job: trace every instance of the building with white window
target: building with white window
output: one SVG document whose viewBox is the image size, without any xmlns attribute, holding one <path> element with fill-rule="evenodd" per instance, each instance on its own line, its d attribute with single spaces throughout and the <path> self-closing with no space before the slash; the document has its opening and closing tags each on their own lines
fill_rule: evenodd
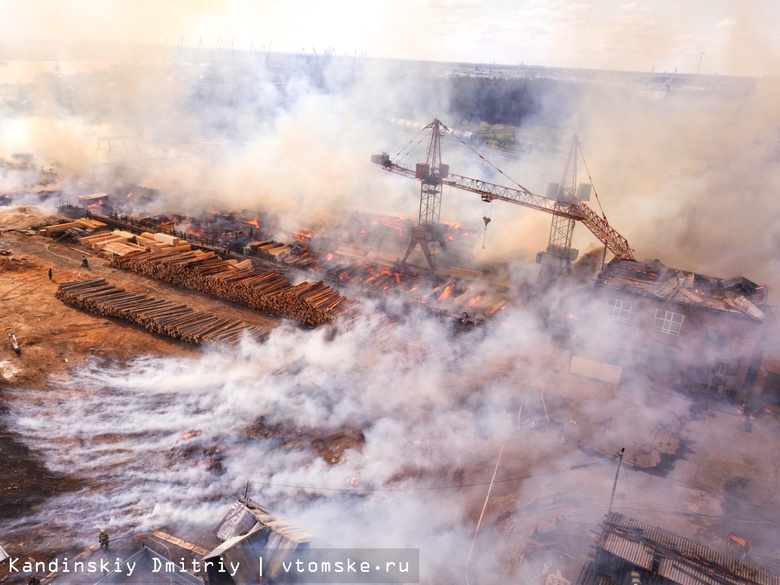
<svg viewBox="0 0 780 585">
<path fill-rule="evenodd" d="M 736 399 L 748 399 L 759 395 L 765 384 L 770 390 L 767 402 L 780 405 L 780 390 L 772 380 L 780 380 L 779 368 L 764 356 L 768 345 L 767 324 L 774 325 L 776 321 L 770 311 L 766 288 L 741 277 L 720 279 L 668 267 L 659 261 L 641 262 L 612 260 L 598 275 L 595 286 L 595 302 L 588 320 L 587 349 L 587 358 L 622 368 L 623 374 L 639 371 L 669 382 L 721 391 Z"/>
</svg>

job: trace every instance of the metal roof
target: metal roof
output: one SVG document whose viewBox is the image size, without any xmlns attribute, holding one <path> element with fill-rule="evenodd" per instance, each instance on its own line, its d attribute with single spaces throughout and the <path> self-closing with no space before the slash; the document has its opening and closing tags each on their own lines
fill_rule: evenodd
<svg viewBox="0 0 780 585">
<path fill-rule="evenodd" d="M 301 548 L 308 548 L 312 543 L 312 536 L 300 530 L 274 515 L 254 501 L 242 497 L 230 510 L 221 524 L 218 533 L 231 535 L 220 545 L 205 555 L 204 559 L 220 558 L 227 563 L 234 563 L 238 568 L 233 580 L 238 583 L 255 582 L 259 570 L 262 569 L 262 575 L 272 580 L 278 575 L 284 562 L 290 560 L 295 551 Z M 240 526 L 250 524 L 247 518 L 251 518 L 253 526 L 246 533 L 240 533 Z"/>
<path fill-rule="evenodd" d="M 313 540 L 313 536 L 272 513 L 251 499 L 242 497 L 231 508 L 217 527 L 216 534 L 224 542 L 220 549 L 229 542 L 234 544 L 242 540 L 241 537 L 256 533 L 263 529 L 268 536 L 269 544 L 283 541 L 295 544 L 308 543 Z"/>
<path fill-rule="evenodd" d="M 639 567 L 649 570 L 653 568 L 653 560 L 657 561 L 657 574 L 681 585 L 780 585 L 780 577 L 682 537 L 615 512 L 611 512 L 606 518 L 597 547 Z"/>
<path fill-rule="evenodd" d="M 169 571 L 167 563 L 171 564 L 172 560 L 146 547 L 144 547 L 125 560 L 118 569 L 111 571 L 98 580 L 89 579 L 89 582 L 99 585 L 113 585 L 138 583 L 145 585 L 150 585 L 158 583 L 185 585 L 204 585 L 203 579 L 183 570 L 175 569 Z M 60 581 L 72 583 L 77 581 L 63 577 Z M 129 570 L 129 563 L 133 563 L 133 569 Z M 174 566 L 178 567 L 177 563 L 173 562 Z M 155 558 L 159 563 L 154 563 Z"/>
<path fill-rule="evenodd" d="M 257 524 L 257 520 L 250 510 L 246 506 L 240 502 L 236 502 L 231 508 L 216 529 L 216 535 L 220 540 L 225 541 L 239 535 L 245 535 Z"/>
<path fill-rule="evenodd" d="M 690 306 L 748 317 L 757 321 L 762 321 L 765 315 L 768 291 L 766 287 L 758 285 L 743 277 L 720 279 L 668 267 L 658 260 L 643 263 L 612 260 L 598 276 L 597 285 L 634 294 Z"/>
</svg>

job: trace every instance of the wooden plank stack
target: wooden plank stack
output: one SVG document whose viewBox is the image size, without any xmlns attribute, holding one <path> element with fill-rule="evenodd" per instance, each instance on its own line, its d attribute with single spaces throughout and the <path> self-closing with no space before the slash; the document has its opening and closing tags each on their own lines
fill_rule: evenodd
<svg viewBox="0 0 780 585">
<path fill-rule="evenodd" d="M 153 234 L 146 232 L 138 235 L 122 230 L 114 230 L 80 238 L 79 243 L 107 258 L 112 258 L 117 255 L 123 256 L 148 250 L 158 251 L 163 250 L 184 251 L 192 249 L 188 243 L 168 234 Z"/>
<path fill-rule="evenodd" d="M 108 227 L 105 223 L 88 218 L 82 218 L 71 221 L 42 227 L 38 231 L 39 234 L 51 237 L 61 234 L 71 229 L 87 233 L 96 231 Z"/>
<path fill-rule="evenodd" d="M 286 253 L 291 250 L 292 246 L 290 245 L 280 243 L 273 240 L 264 240 L 262 241 L 252 242 L 249 246 L 250 249 L 259 253 L 268 255 L 275 257 Z"/>
<path fill-rule="evenodd" d="M 259 341 L 268 336 L 268 329 L 240 321 L 222 318 L 210 313 L 197 311 L 187 306 L 126 291 L 99 278 L 82 281 L 76 281 L 60 284 L 55 295 L 58 299 L 74 307 L 103 316 L 120 318 L 135 324 L 140 325 L 153 332 L 191 343 L 199 344 L 212 343 L 224 345 L 235 345 L 246 335 Z"/>
<path fill-rule="evenodd" d="M 242 263 L 232 264 L 213 253 L 196 250 L 178 250 L 173 248 L 114 257 L 111 261 L 114 266 L 132 271 L 142 275 L 154 277 L 176 285 L 195 290 L 263 312 L 291 319 L 308 326 L 317 326 L 332 322 L 348 311 L 354 302 L 320 281 L 315 283 L 303 282 L 296 285 L 274 271 L 257 272 L 250 268 L 238 268 Z"/>
<path fill-rule="evenodd" d="M 105 257 L 110 257 L 113 255 L 125 255 L 144 250 L 144 248 L 136 243 L 134 234 L 120 230 L 115 230 L 111 232 L 104 232 L 79 238 L 79 244 Z"/>
</svg>

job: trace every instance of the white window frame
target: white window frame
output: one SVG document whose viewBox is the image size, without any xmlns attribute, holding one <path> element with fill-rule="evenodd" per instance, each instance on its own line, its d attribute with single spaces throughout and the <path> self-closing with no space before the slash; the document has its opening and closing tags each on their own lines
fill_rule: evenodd
<svg viewBox="0 0 780 585">
<path fill-rule="evenodd" d="M 663 309 L 656 309 L 653 329 L 671 335 L 679 335 L 684 319 L 684 315 L 683 314 Z"/>
<path fill-rule="evenodd" d="M 606 313 L 609 318 L 622 322 L 628 322 L 629 320 L 632 308 L 632 302 L 626 300 L 608 296 L 606 299 Z"/>
</svg>

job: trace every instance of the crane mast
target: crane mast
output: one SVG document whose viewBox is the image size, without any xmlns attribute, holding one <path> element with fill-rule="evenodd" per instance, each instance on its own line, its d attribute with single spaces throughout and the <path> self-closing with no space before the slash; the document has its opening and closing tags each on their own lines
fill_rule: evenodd
<svg viewBox="0 0 780 585">
<path fill-rule="evenodd" d="M 541 265 L 540 276 L 543 280 L 554 278 L 563 273 L 569 273 L 571 269 L 571 263 L 577 258 L 578 250 L 572 248 L 572 241 L 575 223 L 573 218 L 553 213 L 551 224 L 548 245 L 545 251 L 541 252 L 537 255 L 537 263 Z M 547 196 L 558 201 L 566 201 L 587 200 L 589 196 L 589 190 L 583 188 L 578 195 L 577 178 L 577 156 L 579 144 L 578 136 L 574 134 L 570 150 L 560 182 L 548 184 Z M 590 187 L 584 185 L 580 187 Z"/>
<path fill-rule="evenodd" d="M 413 168 L 393 159 L 386 153 L 371 155 L 371 162 L 392 173 L 421 181 L 420 207 L 418 225 L 413 231 L 410 243 L 400 263 L 404 264 L 415 247 L 420 246 L 431 270 L 435 271 L 434 258 L 437 245 L 445 246 L 439 224 L 442 186 L 447 186 L 478 194 L 484 202 L 504 201 L 552 214 L 553 218 L 547 252 L 569 257 L 572 253 L 571 244 L 574 222 L 580 221 L 620 260 L 634 260 L 633 253 L 626 239 L 610 226 L 606 219 L 598 215 L 576 195 L 576 151 L 579 143 L 576 137 L 572 144 L 572 148 L 561 183 L 554 189 L 549 190 L 547 196 L 538 195 L 521 186 L 511 188 L 480 180 L 450 173 L 448 165 L 441 163 L 441 134 L 449 129 L 437 119 L 425 127 L 432 132 L 425 163 L 419 163 Z"/>
<path fill-rule="evenodd" d="M 421 180 L 421 188 L 418 224 L 413 230 L 409 246 L 400 262 L 404 266 L 407 259 L 417 245 L 419 245 L 431 270 L 435 270 L 434 257 L 437 251 L 437 246 L 446 247 L 440 227 L 440 220 L 442 185 L 442 178 L 447 176 L 449 170 L 448 165 L 441 164 L 441 135 L 445 127 L 439 120 L 435 120 L 424 128 L 431 130 L 431 137 L 428 148 L 426 162 L 417 164 L 414 173 L 414 178 Z"/>
</svg>

